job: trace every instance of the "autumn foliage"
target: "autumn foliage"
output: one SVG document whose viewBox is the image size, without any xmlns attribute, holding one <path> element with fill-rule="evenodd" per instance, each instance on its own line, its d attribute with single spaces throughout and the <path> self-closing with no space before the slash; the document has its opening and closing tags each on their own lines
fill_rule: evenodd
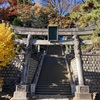
<svg viewBox="0 0 100 100">
<path fill-rule="evenodd" d="M 7 2 L 12 6 L 13 5 L 17 5 L 17 0 L 0 0 L 0 4 L 2 4 L 6 2 Z"/>
<path fill-rule="evenodd" d="M 16 11 L 17 5 L 17 0 L 1 0 L 0 3 L 0 5 L 5 4 L 3 3 L 8 2 L 9 6 L 1 8 L 0 9 L 0 20 L 9 20 L 10 16 L 16 15 L 17 13 L 17 9 Z"/>
<path fill-rule="evenodd" d="M 0 24 L 0 67 L 7 66 L 5 65 L 10 64 L 11 61 L 14 57 L 14 40 L 12 38 L 13 34 L 14 34 L 11 29 L 11 25 L 10 27 L 7 23 L 6 25 L 4 22 Z"/>
</svg>

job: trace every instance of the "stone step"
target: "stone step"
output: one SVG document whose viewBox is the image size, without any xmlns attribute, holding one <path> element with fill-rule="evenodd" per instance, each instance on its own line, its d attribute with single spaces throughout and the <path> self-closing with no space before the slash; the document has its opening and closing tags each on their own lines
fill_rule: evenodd
<svg viewBox="0 0 100 100">
<path fill-rule="evenodd" d="M 52 89 L 56 89 L 61 90 L 59 89 L 67 90 L 65 89 L 70 90 L 71 89 L 70 86 L 61 86 L 63 87 L 59 86 L 51 86 L 47 87 L 49 86 L 45 87 L 47 86 L 42 87 L 40 86 L 39 88 L 39 85 L 36 89 L 40 90 L 38 89 L 44 89 L 44 90 L 49 88 Z"/>
<path fill-rule="evenodd" d="M 68 73 L 67 69 L 65 65 L 65 59 L 60 54 L 62 53 L 61 48 L 60 46 L 50 46 L 49 48 L 48 46 L 48 51 L 46 56 L 45 57 L 42 68 L 38 82 L 36 88 L 36 94 L 41 95 L 39 94 L 44 95 L 71 95 L 71 88 L 68 77 Z M 55 53 L 57 56 L 53 56 Z M 59 47 L 59 51 L 58 49 Z M 60 56 L 59 58 L 59 54 Z"/>
<path fill-rule="evenodd" d="M 72 96 L 70 95 L 65 96 L 67 95 L 35 95 L 34 97 L 33 95 L 33 100 L 35 99 L 36 100 L 72 100 Z"/>
<path fill-rule="evenodd" d="M 57 91 L 58 92 L 49 91 L 51 92 L 47 91 L 41 91 L 43 92 L 39 91 L 41 92 L 37 91 L 36 94 L 43 95 L 71 95 L 71 93 L 67 91 L 68 92 L 63 92 Z"/>
</svg>

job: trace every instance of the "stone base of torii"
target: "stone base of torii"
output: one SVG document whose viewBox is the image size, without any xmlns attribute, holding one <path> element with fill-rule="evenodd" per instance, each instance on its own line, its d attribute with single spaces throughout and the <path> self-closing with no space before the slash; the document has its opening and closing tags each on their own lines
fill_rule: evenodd
<svg viewBox="0 0 100 100">
<path fill-rule="evenodd" d="M 28 86 L 26 85 L 17 85 L 16 87 L 16 91 L 14 93 L 13 98 L 10 99 L 12 100 L 31 100 L 29 99 L 28 90 Z"/>
<path fill-rule="evenodd" d="M 89 86 L 84 86 L 86 85 L 81 86 L 83 85 L 80 85 L 76 86 L 75 98 L 74 96 L 73 100 L 92 100 L 91 92 L 90 94 L 89 92 Z"/>
</svg>

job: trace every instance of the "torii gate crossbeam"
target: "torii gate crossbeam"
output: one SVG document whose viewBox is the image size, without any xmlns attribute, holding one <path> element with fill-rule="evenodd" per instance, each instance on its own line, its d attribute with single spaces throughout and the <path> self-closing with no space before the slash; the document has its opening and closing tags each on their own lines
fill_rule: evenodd
<svg viewBox="0 0 100 100">
<path fill-rule="evenodd" d="M 93 27 L 80 28 L 76 28 L 64 29 L 58 29 L 58 35 L 61 36 L 68 36 L 72 35 L 72 36 L 76 34 L 79 35 L 91 35 L 92 34 L 94 29 L 95 29 L 95 26 L 91 26 Z M 29 35 L 42 36 L 48 36 L 48 29 L 41 29 L 27 28 L 23 27 L 13 26 L 14 31 L 16 34 L 25 35 Z"/>
<path fill-rule="evenodd" d="M 74 40 L 69 40 L 59 41 L 51 42 L 47 40 L 39 40 L 33 39 L 32 42 L 33 45 L 74 45 Z M 15 39 L 15 44 L 27 44 L 27 39 L 22 39 L 24 40 L 17 39 L 16 41 Z M 92 41 L 90 40 L 83 40 L 83 42 L 82 40 L 80 44 L 92 44 Z"/>
</svg>

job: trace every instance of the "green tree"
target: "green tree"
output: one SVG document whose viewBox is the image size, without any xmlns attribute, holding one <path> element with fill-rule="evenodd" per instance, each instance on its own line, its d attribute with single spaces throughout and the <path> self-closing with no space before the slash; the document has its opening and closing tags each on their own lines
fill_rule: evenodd
<svg viewBox="0 0 100 100">
<path fill-rule="evenodd" d="M 17 3 L 20 4 L 32 4 L 32 0 L 17 0 Z"/>
<path fill-rule="evenodd" d="M 100 46 L 100 0 L 87 0 L 85 3 L 80 6 L 80 11 L 72 12 L 71 12 L 70 16 L 75 25 L 79 27 L 94 26 L 96 26 L 96 28 L 93 34 L 92 39 L 95 46 Z"/>
</svg>

